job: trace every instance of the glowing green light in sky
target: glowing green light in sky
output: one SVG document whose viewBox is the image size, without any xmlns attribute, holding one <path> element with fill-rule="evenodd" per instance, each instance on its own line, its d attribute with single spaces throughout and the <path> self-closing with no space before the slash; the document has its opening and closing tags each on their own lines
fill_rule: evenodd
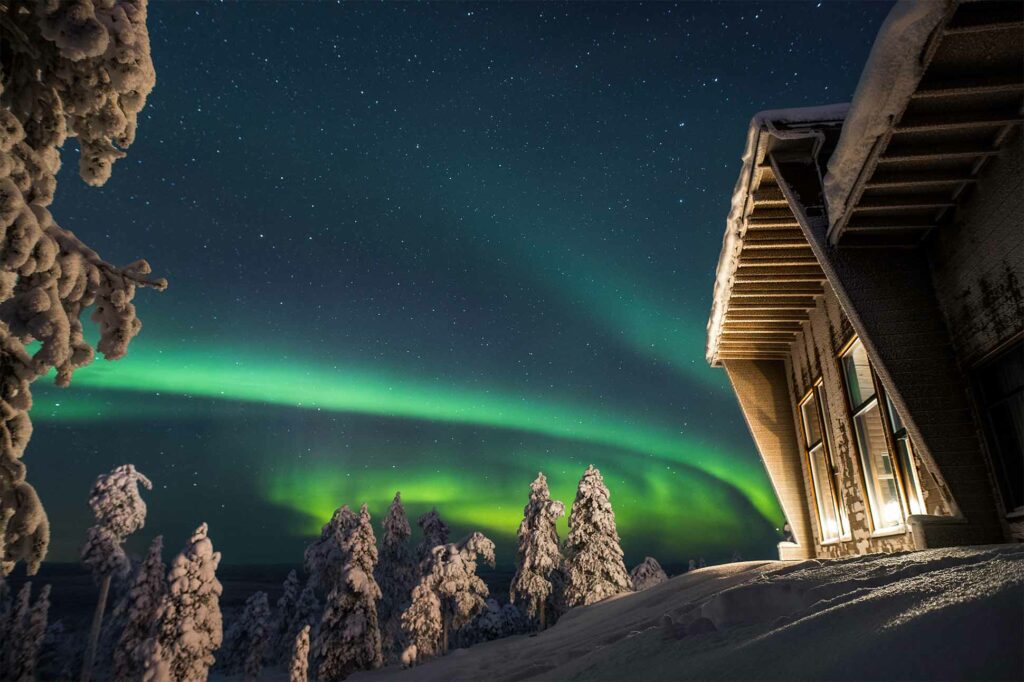
<svg viewBox="0 0 1024 682">
<path fill-rule="evenodd" d="M 632 419 L 619 413 L 552 400 L 495 391 L 457 387 L 437 381 L 422 381 L 393 377 L 385 373 L 265 357 L 233 350 L 176 348 L 165 352 L 154 352 L 140 343 L 128 358 L 117 363 L 98 362 L 78 372 L 68 392 L 45 391 L 38 396 L 34 419 L 83 418 L 88 409 L 76 404 L 72 397 L 76 386 L 115 391 L 143 392 L 260 403 L 310 410 L 364 414 L 516 430 L 583 443 L 590 443 L 627 450 L 638 465 L 648 458 L 685 465 L 701 471 L 741 491 L 766 520 L 777 524 L 781 514 L 759 461 L 700 444 L 667 427 Z M 132 407 L 119 407 L 122 416 L 129 416 Z M 420 499 L 428 499 L 426 487 Z M 381 488 L 379 497 L 389 494 Z"/>
</svg>

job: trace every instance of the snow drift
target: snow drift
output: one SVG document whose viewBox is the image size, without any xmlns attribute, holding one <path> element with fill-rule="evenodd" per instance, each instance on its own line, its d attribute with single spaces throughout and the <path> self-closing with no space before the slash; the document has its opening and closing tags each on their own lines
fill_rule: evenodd
<svg viewBox="0 0 1024 682">
<path fill-rule="evenodd" d="M 1024 665 L 1024 545 L 941 549 L 825 561 L 736 563 L 693 571 L 639 593 L 626 594 L 569 612 L 554 627 L 535 636 L 518 636 L 461 649 L 413 669 L 390 668 L 351 676 L 353 680 L 395 680 L 409 682 L 473 680 L 720 680 L 755 679 L 800 680 L 1020 679 Z"/>
</svg>

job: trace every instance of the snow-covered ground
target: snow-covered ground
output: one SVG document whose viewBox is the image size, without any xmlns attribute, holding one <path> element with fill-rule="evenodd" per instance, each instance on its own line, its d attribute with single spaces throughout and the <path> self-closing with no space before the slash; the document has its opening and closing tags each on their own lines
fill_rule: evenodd
<svg viewBox="0 0 1024 682">
<path fill-rule="evenodd" d="M 392 668 L 354 675 L 349 680 L 416 682 L 555 680 L 901 680 L 905 679 L 964 680 L 1024 679 L 1024 544 L 959 548 L 800 563 L 746 562 L 695 570 L 650 589 L 574 610 L 552 628 L 536 636 L 508 638 L 457 651 L 411 670 Z"/>
</svg>

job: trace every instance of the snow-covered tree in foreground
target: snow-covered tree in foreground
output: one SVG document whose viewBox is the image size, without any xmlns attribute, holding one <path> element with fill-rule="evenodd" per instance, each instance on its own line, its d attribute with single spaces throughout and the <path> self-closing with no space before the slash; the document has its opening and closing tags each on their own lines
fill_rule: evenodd
<svg viewBox="0 0 1024 682">
<path fill-rule="evenodd" d="M 141 566 L 127 595 L 127 621 L 113 653 L 113 675 L 115 680 L 130 680 L 138 678 L 143 668 L 143 654 L 146 641 L 152 636 L 158 608 L 166 592 L 165 565 L 162 559 L 163 537 L 158 535 L 152 542 L 147 557 Z"/>
<path fill-rule="evenodd" d="M 82 561 L 92 571 L 94 578 L 100 585 L 100 592 L 93 620 L 83 665 L 82 682 L 87 682 L 91 676 L 97 646 L 112 579 L 125 577 L 130 569 L 130 562 L 123 548 L 124 540 L 132 533 L 144 527 L 147 508 L 139 493 L 139 484 L 148 489 L 152 489 L 152 483 L 131 464 L 115 467 L 110 473 L 98 477 L 90 494 L 89 503 L 95 518 L 95 524 L 88 529 L 86 542 L 81 552 Z"/>
<path fill-rule="evenodd" d="M 467 624 L 484 608 L 489 591 L 485 583 L 476 575 L 477 559 L 481 558 L 493 568 L 495 561 L 493 542 L 480 533 L 474 532 L 458 543 L 442 545 L 434 548 L 425 574 L 414 589 L 410 606 L 402 616 L 403 631 L 409 644 L 402 656 L 403 661 L 420 662 L 447 650 L 451 631 Z"/>
<path fill-rule="evenodd" d="M 423 537 L 417 548 L 417 558 L 420 563 L 421 574 L 429 570 L 429 563 L 432 559 L 432 551 L 436 547 L 448 544 L 449 538 L 449 527 L 441 518 L 435 508 L 418 518 L 418 524 L 421 528 Z"/>
<path fill-rule="evenodd" d="M 307 682 L 308 677 L 310 638 L 310 625 L 305 625 L 296 637 L 292 649 L 289 670 L 289 682 Z"/>
<path fill-rule="evenodd" d="M 634 590 L 639 591 L 649 588 L 667 581 L 669 578 L 656 559 L 652 557 L 646 557 L 644 561 L 637 565 L 630 573 L 631 582 Z"/>
<path fill-rule="evenodd" d="M 383 523 L 383 534 L 379 561 L 375 574 L 382 595 L 378 608 L 378 615 L 381 625 L 383 644 L 386 659 L 395 659 L 403 647 L 401 624 L 401 615 L 408 607 L 417 576 L 417 568 L 409 544 L 411 529 L 401 502 L 400 494 L 397 491 Z"/>
<path fill-rule="evenodd" d="M 550 574 L 561 564 L 561 557 L 556 522 L 565 512 L 563 503 L 550 499 L 547 481 L 543 473 L 539 473 L 531 486 L 529 502 L 524 508 L 524 517 L 518 529 L 517 569 L 510 587 L 510 600 L 514 603 L 523 603 L 528 617 L 539 619 L 541 630 L 546 626 L 546 606 L 553 589 Z"/>
<path fill-rule="evenodd" d="M 378 556 L 375 538 L 365 503 L 358 515 L 344 506 L 335 514 L 339 519 L 340 547 L 343 558 L 338 581 L 328 597 L 314 648 L 318 662 L 317 679 L 321 682 L 335 682 L 358 670 L 374 669 L 382 665 L 381 639 L 375 604 L 382 594 L 373 576 Z"/>
<path fill-rule="evenodd" d="M 208 535 L 208 526 L 204 523 L 193 534 L 182 552 L 173 561 L 168 576 L 168 591 L 157 610 L 156 629 L 146 646 L 144 680 L 148 682 L 193 681 L 206 680 L 210 666 L 214 663 L 213 653 L 220 647 L 222 639 L 222 620 L 219 601 L 223 589 L 215 574 L 222 555 L 215 551 Z"/>
<path fill-rule="evenodd" d="M 598 469 L 590 465 L 581 478 L 569 518 L 569 532 L 566 542 L 566 563 L 567 583 L 565 587 L 565 600 L 568 607 L 591 604 L 606 598 L 632 589 L 630 578 L 625 568 L 609 492 Z"/>
<path fill-rule="evenodd" d="M 340 577 L 340 571 L 344 557 L 341 545 L 341 540 L 347 530 L 343 527 L 346 521 L 342 514 L 343 509 L 351 513 L 345 506 L 336 510 L 329 521 L 322 527 L 320 537 L 312 542 L 306 549 L 304 555 L 304 567 L 309 576 L 309 583 L 315 590 L 324 595 L 328 594 L 336 585 Z"/>
<path fill-rule="evenodd" d="M 262 669 L 263 661 L 270 638 L 270 608 L 266 592 L 259 591 L 251 595 L 247 600 L 241 615 L 226 632 L 220 658 L 223 670 L 229 673 L 243 672 L 245 679 L 257 679 Z"/>
<path fill-rule="evenodd" d="M 68 386 L 74 371 L 92 362 L 96 349 L 109 360 L 122 358 L 141 327 L 132 302 L 137 286 L 165 289 L 166 281 L 147 279 L 151 267 L 143 260 L 119 268 L 109 264 L 71 232 L 58 227 L 48 209 L 53 200 L 62 147 L 67 137 L 79 137 L 81 177 L 90 185 L 101 185 L 109 178 L 112 164 L 135 139 L 137 116 L 155 82 L 146 23 L 146 0 L 87 0 L 36 2 L 0 0 L 0 295 L 0 521 L 7 521 L 0 542 L 0 573 L 8 573 L 17 561 L 26 560 L 28 574 L 34 574 L 48 550 L 49 524 L 38 495 L 27 479 L 23 457 L 32 429 L 28 413 L 32 404 L 30 384 L 54 369 L 58 386 Z M 86 341 L 81 317 L 90 306 L 100 334 L 95 349 Z M 40 342 L 33 355 L 27 351 L 31 342 Z"/>
</svg>

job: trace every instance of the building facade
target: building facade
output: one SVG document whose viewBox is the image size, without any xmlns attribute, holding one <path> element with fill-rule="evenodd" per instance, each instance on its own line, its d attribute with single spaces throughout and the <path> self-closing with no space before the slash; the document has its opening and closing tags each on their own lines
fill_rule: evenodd
<svg viewBox="0 0 1024 682">
<path fill-rule="evenodd" d="M 986 2 L 931 2 L 897 4 L 880 32 L 850 105 L 762 112 L 751 123 L 720 258 L 708 334 L 707 360 L 727 372 L 790 526 L 793 540 L 779 544 L 782 558 L 830 557 L 951 545 L 993 543 L 1024 539 L 1024 148 L 1020 126 L 1024 109 L 1024 4 Z"/>
</svg>

